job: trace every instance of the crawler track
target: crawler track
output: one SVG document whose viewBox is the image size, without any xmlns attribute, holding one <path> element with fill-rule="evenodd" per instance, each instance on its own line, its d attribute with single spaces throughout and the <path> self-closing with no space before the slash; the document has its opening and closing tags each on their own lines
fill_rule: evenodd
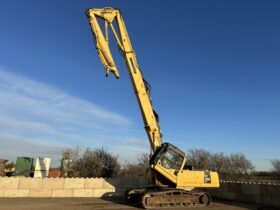
<svg viewBox="0 0 280 210">
<path fill-rule="evenodd" d="M 211 196 L 207 193 L 203 192 L 199 192 L 193 193 L 185 190 L 168 188 L 163 188 L 154 187 L 156 188 L 149 187 L 151 188 L 133 189 L 129 190 L 126 195 L 126 199 L 133 201 L 139 200 L 138 201 L 142 208 L 149 209 L 172 208 L 179 208 L 198 207 L 207 206 L 211 205 Z"/>
</svg>

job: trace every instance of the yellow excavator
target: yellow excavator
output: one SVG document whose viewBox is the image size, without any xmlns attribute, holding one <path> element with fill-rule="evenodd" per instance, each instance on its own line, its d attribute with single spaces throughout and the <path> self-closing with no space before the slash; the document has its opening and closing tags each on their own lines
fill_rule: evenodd
<svg viewBox="0 0 280 210">
<path fill-rule="evenodd" d="M 150 94 L 150 85 L 144 79 L 136 58 L 136 55 L 132 47 L 121 12 L 115 8 L 108 7 L 97 9 L 93 8 L 86 10 L 86 14 L 89 20 L 90 26 L 96 42 L 96 48 L 101 61 L 106 70 L 106 77 L 109 73 L 113 73 L 119 79 L 119 73 L 112 56 L 109 46 L 108 28 L 110 28 L 116 40 L 119 49 L 124 58 L 130 77 L 134 91 L 136 95 L 144 123 L 145 128 L 151 147 L 150 166 L 153 184 L 152 186 L 135 189 L 131 189 L 126 192 L 126 200 L 133 200 L 137 199 L 143 208 L 149 209 L 160 208 L 173 208 L 193 206 L 206 206 L 211 204 L 211 196 L 205 192 L 200 192 L 195 189 L 202 188 L 210 188 L 219 187 L 219 178 L 218 173 L 207 170 L 194 170 L 187 162 L 187 158 L 186 154 L 172 144 L 162 142 L 162 137 L 157 113 L 153 109 Z M 104 29 L 100 27 L 99 22 L 104 22 Z M 117 30 L 114 26 L 115 21 L 117 25 Z"/>
</svg>

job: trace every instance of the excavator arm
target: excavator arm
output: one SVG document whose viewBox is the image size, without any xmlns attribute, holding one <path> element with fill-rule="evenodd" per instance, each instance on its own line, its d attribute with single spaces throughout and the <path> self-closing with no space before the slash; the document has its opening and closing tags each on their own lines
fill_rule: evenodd
<svg viewBox="0 0 280 210">
<path fill-rule="evenodd" d="M 113 73 L 118 79 L 120 76 L 109 47 L 108 27 L 110 27 L 116 40 L 118 46 L 125 60 L 126 64 L 139 105 L 147 134 L 149 139 L 153 152 L 162 145 L 161 133 L 157 115 L 153 109 L 150 97 L 149 85 L 144 79 L 138 64 L 137 60 L 136 55 L 133 49 L 126 29 L 124 21 L 119 10 L 114 8 L 103 8 L 101 9 L 88 9 L 86 13 L 88 17 L 92 31 L 96 41 L 96 48 L 101 61 L 106 71 L 106 77 L 109 73 Z M 100 20 L 104 20 L 104 27 L 105 35 L 103 32 L 99 24 Z M 117 31 L 114 26 L 115 21 L 119 29 Z"/>
</svg>

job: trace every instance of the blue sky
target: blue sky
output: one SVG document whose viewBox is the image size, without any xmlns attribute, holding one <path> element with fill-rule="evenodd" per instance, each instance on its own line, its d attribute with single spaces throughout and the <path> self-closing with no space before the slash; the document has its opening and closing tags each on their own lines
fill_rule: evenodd
<svg viewBox="0 0 280 210">
<path fill-rule="evenodd" d="M 258 170 L 271 170 L 270 159 L 280 158 L 280 84 L 279 80 L 280 76 L 280 1 L 104 1 L 1 1 L 0 15 L 0 158 L 13 159 L 17 156 L 49 156 L 58 161 L 62 147 L 77 145 L 84 147 L 106 147 L 123 160 L 135 160 L 134 154 L 150 151 L 139 110 L 122 57 L 113 49 L 115 60 L 122 76 L 118 81 L 113 76 L 105 78 L 105 72 L 97 55 L 88 22 L 84 12 L 87 8 L 108 6 L 120 8 L 124 17 L 130 37 L 143 73 L 152 86 L 152 97 L 155 108 L 160 116 L 160 121 L 165 141 L 169 141 L 186 151 L 191 148 L 203 148 L 213 152 L 235 153 L 242 152 L 255 164 Z M 115 47 L 115 41 L 111 39 L 111 48 Z"/>
</svg>

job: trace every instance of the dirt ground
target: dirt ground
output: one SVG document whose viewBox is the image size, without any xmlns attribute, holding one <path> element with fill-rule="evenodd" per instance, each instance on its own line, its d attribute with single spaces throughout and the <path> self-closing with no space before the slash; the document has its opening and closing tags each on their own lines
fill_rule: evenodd
<svg viewBox="0 0 280 210">
<path fill-rule="evenodd" d="M 135 204 L 127 204 L 123 198 L 0 198 L 0 209 L 3 210 L 79 210 L 110 210 L 141 209 Z M 191 207 L 187 210 L 197 210 L 199 209 L 216 210 L 269 210 L 269 208 L 261 208 L 255 205 L 249 204 L 242 204 L 237 202 L 223 201 L 214 201 L 212 206 L 204 208 L 195 208 Z"/>
</svg>

